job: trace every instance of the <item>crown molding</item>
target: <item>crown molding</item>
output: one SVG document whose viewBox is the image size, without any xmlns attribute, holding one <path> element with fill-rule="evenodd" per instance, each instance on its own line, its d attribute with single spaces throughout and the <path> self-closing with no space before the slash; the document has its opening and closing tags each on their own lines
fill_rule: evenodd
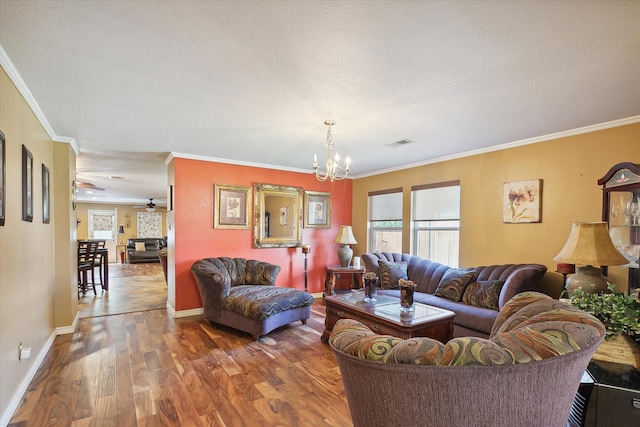
<svg viewBox="0 0 640 427">
<path fill-rule="evenodd" d="M 71 144 L 72 148 L 77 156 L 80 150 L 74 138 L 70 137 L 63 137 L 56 135 L 56 134 L 24 81 L 18 72 L 13 63 L 2 46 L 0 44 L 0 65 L 5 71 L 11 80 L 27 103 L 41 125 L 52 141 Z"/>
<path fill-rule="evenodd" d="M 384 169 L 364 174 L 354 175 L 352 179 L 357 179 L 374 176 L 387 173 L 399 171 L 452 160 L 498 151 L 504 150 L 537 143 L 589 133 L 632 124 L 640 123 L 640 115 L 630 117 L 578 128 L 521 140 L 457 154 L 428 160 L 429 161 L 418 162 L 393 168 Z"/>
<path fill-rule="evenodd" d="M 275 165 L 265 164 L 220 158 L 189 154 L 185 153 L 171 152 L 165 163 L 166 165 L 175 158 L 182 158 L 192 160 L 196 160 L 229 164 L 252 167 L 270 169 L 281 171 L 285 171 L 301 173 L 307 173 L 312 174 L 311 168 L 307 169 L 293 168 Z"/>
</svg>

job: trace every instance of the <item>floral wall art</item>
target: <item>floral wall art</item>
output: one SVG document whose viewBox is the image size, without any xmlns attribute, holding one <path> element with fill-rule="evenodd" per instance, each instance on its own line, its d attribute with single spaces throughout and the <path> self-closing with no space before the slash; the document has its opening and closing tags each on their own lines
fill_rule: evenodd
<svg viewBox="0 0 640 427">
<path fill-rule="evenodd" d="M 503 210 L 503 223 L 537 223 L 541 222 L 541 209 L 542 179 L 533 179 L 531 180 L 504 183 Z"/>
</svg>

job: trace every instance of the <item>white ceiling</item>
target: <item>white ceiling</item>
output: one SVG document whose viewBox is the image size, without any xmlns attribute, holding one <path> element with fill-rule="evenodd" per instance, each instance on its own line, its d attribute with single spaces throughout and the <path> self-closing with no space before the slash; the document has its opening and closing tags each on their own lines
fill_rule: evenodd
<svg viewBox="0 0 640 427">
<path fill-rule="evenodd" d="M 166 169 L 163 162 L 171 152 L 310 172 L 314 152 L 325 162 L 326 118 L 338 121 L 332 132 L 336 150 L 353 158 L 353 174 L 360 176 L 579 128 L 640 115 L 640 1 L 102 1 L 4 1 L 0 2 L 0 44 L 57 136 L 74 138 L 81 152 L 78 158 L 78 179 L 106 188 L 100 200 L 146 203 L 152 197 L 162 204 L 166 195 Z M 416 142 L 394 149 L 388 144 L 408 138 Z M 123 176 L 124 180 L 108 180 L 109 175 Z M 86 200 L 91 196 L 81 193 L 78 200 Z"/>
</svg>

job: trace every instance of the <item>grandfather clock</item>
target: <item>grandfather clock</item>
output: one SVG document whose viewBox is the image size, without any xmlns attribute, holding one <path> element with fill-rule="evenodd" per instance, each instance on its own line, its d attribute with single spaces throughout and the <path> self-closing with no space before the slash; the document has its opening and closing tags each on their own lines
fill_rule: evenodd
<svg viewBox="0 0 640 427">
<path fill-rule="evenodd" d="M 640 260 L 640 165 L 627 162 L 615 164 L 598 182 L 603 188 L 602 220 L 608 223 L 610 235 L 615 246 L 630 263 L 622 267 L 628 268 L 628 289 L 629 295 L 638 295 L 640 288 L 640 281 L 639 266 Z M 603 266 L 603 274 L 607 275 L 607 268 Z"/>
</svg>

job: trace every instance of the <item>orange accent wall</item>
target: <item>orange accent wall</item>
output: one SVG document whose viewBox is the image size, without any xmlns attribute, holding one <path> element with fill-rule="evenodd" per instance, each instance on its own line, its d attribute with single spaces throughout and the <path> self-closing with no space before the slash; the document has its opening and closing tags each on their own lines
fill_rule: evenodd
<svg viewBox="0 0 640 427">
<path fill-rule="evenodd" d="M 304 289 L 304 256 L 299 248 L 253 248 L 252 243 L 253 228 L 244 230 L 214 229 L 214 184 L 239 185 L 253 187 L 253 183 L 261 183 L 300 187 L 308 191 L 331 192 L 331 229 L 303 229 L 303 244 L 311 244 L 311 252 L 308 256 L 308 291 L 312 293 L 322 292 L 324 288 L 324 273 L 326 264 L 339 264 L 337 253 L 339 246 L 333 241 L 341 224 L 350 225 L 352 216 L 352 181 L 320 182 L 311 174 L 180 158 L 173 158 L 174 173 L 175 289 L 175 311 L 182 311 L 202 307 L 197 285 L 190 269 L 192 264 L 199 259 L 223 256 L 262 260 L 282 266 L 277 281 L 278 286 Z"/>
</svg>

